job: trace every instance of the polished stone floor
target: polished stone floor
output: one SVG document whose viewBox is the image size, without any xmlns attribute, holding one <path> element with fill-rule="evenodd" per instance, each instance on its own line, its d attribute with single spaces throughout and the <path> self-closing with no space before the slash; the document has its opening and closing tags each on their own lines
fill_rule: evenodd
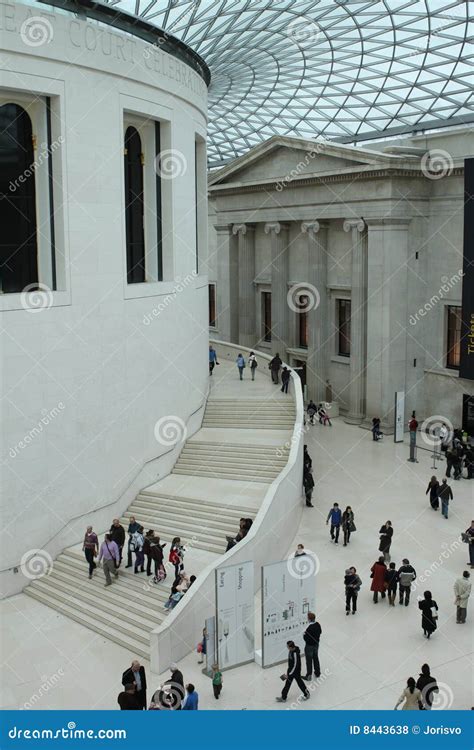
<svg viewBox="0 0 474 750">
<path fill-rule="evenodd" d="M 285 558 L 299 540 L 319 557 L 320 569 L 316 579 L 318 608 L 316 613 L 323 629 L 320 654 L 323 677 L 307 702 L 299 705 L 296 710 L 325 709 L 392 709 L 409 676 L 417 676 L 421 663 L 428 662 L 441 687 L 442 706 L 454 709 L 469 709 L 472 703 L 473 600 L 469 603 L 467 624 L 456 626 L 453 590 L 454 580 L 465 570 L 468 557 L 466 545 L 458 543 L 459 535 L 470 525 L 474 484 L 464 480 L 452 482 L 454 496 L 448 521 L 432 510 L 424 493 L 431 474 L 443 475 L 442 469 L 433 470 L 430 452 L 420 451 L 418 465 L 407 462 L 407 444 L 394 445 L 390 438 L 373 444 L 370 433 L 336 419 L 332 428 L 316 425 L 308 430 L 307 442 L 314 461 L 316 484 L 313 509 L 304 509 L 298 538 L 282 544 L 281 559 Z M 22 594 L 2 603 L 2 653 L 3 675 L 2 708 L 66 709 L 115 708 L 121 675 L 131 658 L 131 654 Z M 281 666 L 263 670 L 253 663 L 224 673 L 224 688 L 219 702 L 213 698 L 210 680 L 202 675 L 194 653 L 180 663 L 186 680 L 196 684 L 202 709 L 291 709 L 299 690 L 293 685 L 287 705 L 278 705 L 274 699 L 281 689 Z M 395 527 L 391 558 L 398 563 L 406 556 L 425 580 L 413 593 L 411 606 L 390 608 L 386 602 L 371 603 L 369 570 L 378 555 L 378 530 L 388 518 Z M 348 547 L 332 544 L 325 521 L 330 506 L 336 501 L 354 508 L 357 530 Z M 423 638 L 416 598 L 428 587 L 440 606 L 439 628 L 429 642 Z M 355 564 L 363 581 L 357 616 L 345 617 L 343 583 L 344 569 Z M 155 690 L 164 676 L 149 675 L 150 686 Z"/>
</svg>

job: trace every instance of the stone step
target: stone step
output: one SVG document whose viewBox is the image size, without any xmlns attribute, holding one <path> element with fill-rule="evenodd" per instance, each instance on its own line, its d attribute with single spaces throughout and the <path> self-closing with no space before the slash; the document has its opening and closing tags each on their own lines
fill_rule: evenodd
<svg viewBox="0 0 474 750">
<path fill-rule="evenodd" d="M 237 520 L 244 516 L 249 517 L 256 514 L 255 508 L 250 508 L 239 504 L 238 508 L 226 505 L 218 505 L 212 502 L 195 498 L 190 498 L 183 496 L 171 495 L 165 494 L 161 495 L 149 490 L 142 490 L 138 497 L 147 497 L 158 498 L 167 501 L 172 500 L 180 506 L 196 506 L 199 508 L 206 508 L 215 513 L 225 509 L 226 514 L 235 516 Z"/>
<path fill-rule="evenodd" d="M 196 454 L 188 452 L 181 455 L 176 464 L 179 465 L 183 462 L 212 469 L 215 468 L 230 469 L 237 468 L 255 472 L 264 471 L 279 473 L 284 468 L 287 462 L 276 462 L 272 460 L 265 461 L 250 457 L 238 459 L 224 458 L 217 456 Z"/>
<path fill-rule="evenodd" d="M 262 446 L 250 445 L 246 443 L 237 444 L 226 442 L 203 441 L 193 440 L 188 440 L 185 446 L 186 450 L 191 449 L 194 451 L 200 451 L 207 452 L 211 451 L 214 453 L 221 452 L 225 454 L 237 455 L 250 453 L 254 456 L 265 458 L 280 457 L 284 460 L 288 458 L 289 450 L 286 445 Z"/>
<path fill-rule="evenodd" d="M 232 479 L 239 482 L 252 483 L 263 483 L 270 484 L 273 479 L 265 478 L 261 478 L 254 476 L 251 478 L 247 475 L 244 474 L 231 476 L 228 474 L 220 472 L 208 472 L 197 470 L 190 470 L 182 468 L 176 468 L 172 470 L 174 474 L 183 475 L 191 475 L 208 477 L 220 479 Z"/>
<path fill-rule="evenodd" d="M 204 448 L 201 446 L 195 447 L 191 444 L 181 451 L 180 458 L 186 456 L 190 456 L 206 458 L 211 458 L 217 461 L 247 461 L 256 462 L 267 461 L 284 466 L 287 462 L 287 455 L 279 455 L 277 447 L 266 454 L 258 453 L 253 453 L 251 449 L 244 450 L 230 449 L 217 449 L 213 446 L 209 448 Z"/>
<path fill-rule="evenodd" d="M 47 594 L 29 585 L 23 592 L 49 607 L 54 609 L 70 619 L 97 633 L 101 636 L 116 643 L 129 651 L 132 656 L 139 656 L 145 659 L 150 659 L 149 646 L 145 646 L 134 639 L 121 629 L 117 629 L 98 621 L 91 615 L 82 611 L 69 606 L 61 601 L 51 600 Z"/>
<path fill-rule="evenodd" d="M 244 472 L 262 475 L 275 476 L 281 471 L 283 467 L 276 468 L 262 463 L 241 462 L 236 464 L 226 463 L 217 461 L 214 465 L 201 459 L 195 459 L 184 457 L 179 459 L 175 465 L 175 469 L 184 467 L 187 468 L 194 468 L 211 472 L 218 471 L 231 474 L 236 473 L 242 474 Z"/>
<path fill-rule="evenodd" d="M 105 612 L 103 607 L 96 608 L 91 606 L 87 606 L 83 600 L 79 598 L 76 594 L 64 592 L 55 587 L 48 584 L 47 579 L 39 579 L 32 582 L 28 588 L 34 591 L 38 591 L 46 596 L 55 604 L 59 602 L 80 613 L 85 613 L 90 617 L 106 626 L 108 625 L 112 630 L 117 630 L 124 633 L 132 640 L 149 649 L 150 635 L 142 625 L 138 616 L 136 619 L 136 624 L 134 625 L 116 616 Z"/>
<path fill-rule="evenodd" d="M 223 420 L 218 420 L 211 418 L 205 418 L 202 423 L 202 427 L 205 428 L 237 429 L 239 426 L 236 421 L 221 419 Z M 287 423 L 283 422 L 266 424 L 257 422 L 251 424 L 247 423 L 247 427 L 254 429 L 261 429 L 263 430 L 268 429 L 278 431 L 289 431 L 295 423 L 291 421 Z"/>
<path fill-rule="evenodd" d="M 158 534 L 162 520 L 174 520 L 178 519 L 181 523 L 182 518 L 177 514 L 176 509 L 169 510 L 169 506 L 154 505 L 135 500 L 129 510 L 134 512 L 131 514 L 141 519 L 142 515 L 157 518 L 157 527 L 154 532 Z M 188 523 L 193 523 L 201 528 L 220 529 L 225 531 L 230 528 L 234 528 L 236 521 L 233 517 L 229 519 L 224 516 L 221 518 L 215 515 L 205 514 L 199 511 L 195 511 L 186 518 Z"/>
<path fill-rule="evenodd" d="M 155 591 L 162 591 L 167 594 L 174 578 L 174 568 L 167 561 L 167 556 L 165 555 L 164 563 L 168 575 L 165 582 L 157 585 L 150 585 L 150 591 L 143 591 L 147 581 L 147 574 L 134 574 L 133 567 L 125 569 L 126 559 L 122 561 L 119 574 L 119 584 L 128 586 L 136 591 L 140 591 L 143 597 L 149 596 L 153 597 Z M 81 551 L 77 548 L 69 548 L 63 551 L 58 559 L 84 571 L 84 563 L 86 562 Z M 149 604 L 154 607 L 155 602 L 152 600 Z"/>
<path fill-rule="evenodd" d="M 165 520 L 158 515 L 144 514 L 134 510 L 132 505 L 127 514 L 126 518 L 132 515 L 140 519 L 140 522 L 153 528 L 159 533 L 161 539 L 165 537 L 167 531 L 170 539 L 176 536 L 184 537 L 189 540 L 192 539 L 192 545 L 197 548 L 203 548 L 212 551 L 211 547 L 216 549 L 216 551 L 222 553 L 222 546 L 225 546 L 224 540 L 226 534 L 232 532 L 237 526 L 231 524 L 228 529 L 208 528 L 204 529 L 190 519 L 183 520 L 177 516 L 174 521 Z"/>
</svg>

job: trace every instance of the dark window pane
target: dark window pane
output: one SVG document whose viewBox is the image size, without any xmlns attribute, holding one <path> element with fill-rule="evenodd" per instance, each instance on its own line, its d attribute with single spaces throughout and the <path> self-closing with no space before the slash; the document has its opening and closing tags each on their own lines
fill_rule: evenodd
<svg viewBox="0 0 474 750">
<path fill-rule="evenodd" d="M 209 284 L 208 288 L 209 292 L 209 326 L 214 327 L 216 326 L 216 288 L 214 284 Z"/>
<path fill-rule="evenodd" d="M 15 104 L 9 103 L 0 107 L 0 249 L 1 287 L 4 293 L 13 292 L 20 292 L 28 285 L 37 284 L 38 280 L 35 173 L 32 124 L 28 114 L 23 108 Z"/>
<path fill-rule="evenodd" d="M 125 193 L 127 268 L 127 283 L 139 283 L 145 281 L 145 254 L 144 231 L 144 206 L 143 183 L 143 159 L 140 135 L 134 127 L 128 127 L 125 136 Z"/>
<path fill-rule="evenodd" d="M 308 296 L 304 295 L 300 295 L 299 300 L 299 306 L 302 311 L 298 313 L 299 327 L 299 346 L 302 348 L 308 348 L 308 314 L 306 311 L 309 304 L 309 300 Z"/>
<path fill-rule="evenodd" d="M 350 355 L 351 320 L 351 304 L 350 300 L 338 299 L 336 301 L 338 344 L 338 355 L 349 357 Z"/>
<path fill-rule="evenodd" d="M 460 352 L 462 320 L 462 308 L 459 306 L 448 306 L 447 311 L 447 349 L 446 364 L 447 368 L 455 369 L 459 369 L 460 363 Z"/>
<path fill-rule="evenodd" d="M 267 342 L 271 342 L 271 329 L 272 325 L 271 312 L 271 292 L 262 292 L 262 306 L 263 340 Z"/>
</svg>

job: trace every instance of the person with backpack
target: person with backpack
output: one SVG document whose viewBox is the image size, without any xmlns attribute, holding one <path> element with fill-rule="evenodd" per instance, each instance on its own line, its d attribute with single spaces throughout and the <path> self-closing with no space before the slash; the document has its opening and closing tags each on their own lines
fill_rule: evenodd
<svg viewBox="0 0 474 750">
<path fill-rule="evenodd" d="M 289 369 L 285 366 L 284 366 L 282 370 L 282 374 L 281 376 L 282 382 L 282 386 L 281 391 L 284 393 L 288 394 L 288 389 L 291 376 L 291 373 Z"/>
<path fill-rule="evenodd" d="M 248 358 L 248 362 L 250 367 L 251 375 L 251 380 L 254 381 L 255 379 L 256 370 L 258 366 L 257 358 L 256 357 L 253 351 L 251 351 L 249 356 Z"/>
<path fill-rule="evenodd" d="M 277 352 L 268 365 L 271 372 L 271 375 L 273 384 L 279 384 L 279 372 L 282 365 L 282 360 Z"/>
<path fill-rule="evenodd" d="M 240 380 L 243 380 L 243 372 L 246 366 L 245 360 L 242 354 L 240 352 L 237 357 L 236 362 L 238 368 Z"/>
<path fill-rule="evenodd" d="M 318 409 L 319 423 L 324 425 L 325 426 L 327 425 L 332 426 L 329 416 L 322 404 L 318 405 Z"/>
<path fill-rule="evenodd" d="M 288 655 L 288 666 L 286 674 L 281 679 L 286 681 L 281 694 L 282 695 L 276 698 L 276 702 L 286 702 L 289 690 L 294 680 L 302 692 L 305 700 L 309 699 L 310 694 L 301 676 L 301 659 L 299 647 L 292 641 L 287 641 Z"/>
<path fill-rule="evenodd" d="M 389 606 L 395 606 L 395 601 L 397 592 L 398 576 L 398 571 L 396 570 L 396 566 L 394 562 L 390 562 L 389 567 L 385 572 L 385 579 L 386 591 L 388 596 Z"/>
<path fill-rule="evenodd" d="M 350 614 L 352 605 L 352 614 L 354 615 L 357 610 L 357 602 L 358 594 L 362 585 L 362 581 L 357 573 L 356 568 L 352 566 L 345 571 L 344 584 L 345 588 L 346 610 L 346 616 Z"/>
<path fill-rule="evenodd" d="M 411 586 L 412 582 L 416 579 L 416 571 L 410 564 L 408 559 L 404 557 L 402 566 L 398 569 L 399 593 L 399 604 L 402 605 L 408 606 L 410 600 Z"/>
<path fill-rule="evenodd" d="M 326 522 L 326 526 L 331 520 L 330 533 L 331 538 L 337 545 L 338 543 L 339 536 L 342 517 L 342 513 L 337 502 L 333 506 L 329 511 Z"/>
<path fill-rule="evenodd" d="M 169 562 L 174 566 L 175 572 L 175 577 L 178 577 L 180 571 L 183 567 L 184 553 L 184 549 L 181 544 L 181 541 L 179 537 L 175 537 L 172 541 L 170 550 L 169 555 Z"/>
</svg>

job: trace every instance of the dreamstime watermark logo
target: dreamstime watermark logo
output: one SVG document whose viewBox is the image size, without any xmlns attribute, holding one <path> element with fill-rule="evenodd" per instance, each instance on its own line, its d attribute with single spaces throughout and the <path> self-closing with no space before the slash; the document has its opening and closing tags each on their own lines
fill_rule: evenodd
<svg viewBox="0 0 474 750">
<path fill-rule="evenodd" d="M 168 447 L 174 445 L 184 442 L 187 436 L 187 428 L 183 420 L 179 417 L 175 415 L 161 417 L 156 423 L 154 429 L 155 438 L 160 444 Z"/>
<path fill-rule="evenodd" d="M 320 26 L 312 19 L 302 16 L 298 16 L 290 22 L 287 28 L 287 36 L 299 46 L 316 43 L 321 32 Z"/>
<path fill-rule="evenodd" d="M 425 303 L 423 307 L 419 308 L 415 314 L 410 315 L 409 321 L 410 325 L 415 326 L 419 322 L 420 318 L 425 317 L 445 296 L 458 283 L 459 283 L 465 274 L 462 269 L 459 269 L 452 277 L 444 276 L 440 277 L 442 283 L 437 293 L 432 296 L 429 301 Z"/>
<path fill-rule="evenodd" d="M 53 154 L 65 140 L 64 136 L 59 136 L 55 141 L 50 144 L 44 143 L 41 144 L 41 149 L 35 159 L 23 173 L 14 180 L 10 181 L 9 188 L 10 192 L 15 192 L 21 184 L 23 184 L 27 179 L 33 175 L 37 168 L 41 166 L 48 159 L 49 155 Z"/>
<path fill-rule="evenodd" d="M 293 554 L 287 561 L 287 570 L 292 577 L 298 579 L 307 579 L 315 576 L 319 573 L 320 567 L 320 561 L 317 555 L 313 552 L 306 549 L 304 554 L 298 555 Z"/>
<path fill-rule="evenodd" d="M 24 44 L 31 47 L 37 47 L 48 44 L 52 41 L 54 34 L 51 22 L 46 18 L 39 16 L 34 16 L 23 21 L 20 28 L 20 36 Z"/>
<path fill-rule="evenodd" d="M 158 708 L 176 710 L 180 708 L 185 696 L 184 695 L 184 689 L 182 684 L 171 681 L 165 683 L 157 690 L 153 696 L 152 703 Z"/>
<path fill-rule="evenodd" d="M 168 149 L 160 152 L 155 159 L 155 172 L 163 179 L 168 180 L 183 176 L 187 170 L 187 160 L 183 153 L 178 150 L 172 149 Z"/>
<path fill-rule="evenodd" d="M 193 271 L 184 278 L 182 281 L 180 277 L 176 277 L 174 289 L 164 297 L 163 301 L 158 304 L 158 306 L 144 316 L 143 320 L 143 324 L 147 326 L 151 324 L 154 318 L 156 318 L 176 299 L 177 295 L 185 290 L 197 277 L 196 271 Z"/>
<path fill-rule="evenodd" d="M 447 151 L 440 149 L 432 149 L 424 154 L 421 160 L 421 169 L 425 177 L 432 180 L 438 180 L 450 175 L 452 173 L 454 164 L 452 156 Z"/>
<path fill-rule="evenodd" d="M 24 436 L 17 444 L 10 449 L 9 454 L 10 458 L 14 458 L 25 448 L 39 435 L 43 432 L 43 428 L 45 427 L 59 415 L 61 411 L 65 409 L 65 406 L 63 402 L 59 402 L 58 405 L 49 411 L 43 410 L 42 411 L 43 416 L 33 428 L 27 433 Z"/>
<path fill-rule="evenodd" d="M 454 429 L 452 424 L 448 418 L 440 415 L 433 415 L 424 420 L 421 426 L 420 432 L 423 441 L 432 449 L 439 447 L 441 442 L 440 432 L 444 425 L 447 430 L 448 434 L 453 434 Z"/>
<path fill-rule="evenodd" d="M 437 682 L 438 692 L 431 692 L 432 705 L 431 706 L 432 710 L 447 710 L 452 707 L 454 700 L 454 695 L 450 686 L 442 682 Z M 425 700 L 428 692 L 429 694 L 430 685 L 427 685 L 422 692 L 422 696 Z"/>
<path fill-rule="evenodd" d="M 294 284 L 289 290 L 287 296 L 287 304 L 292 311 L 298 313 L 306 313 L 319 307 L 320 303 L 320 295 L 318 290 L 312 285 L 305 282 Z"/>
<path fill-rule="evenodd" d="M 38 282 L 27 285 L 22 291 L 20 299 L 23 309 L 31 313 L 39 313 L 52 307 L 53 299 L 52 290 L 44 284 Z"/>
<path fill-rule="evenodd" d="M 299 425 L 292 436 L 290 440 L 287 441 L 281 446 L 276 449 L 275 454 L 277 458 L 288 457 L 288 453 L 292 446 L 298 443 L 301 437 L 306 435 L 310 429 L 310 422 L 303 425 Z"/>
<path fill-rule="evenodd" d="M 19 710 L 30 710 L 34 708 L 36 704 L 40 701 L 42 697 L 55 687 L 64 675 L 64 670 L 61 668 L 54 673 L 49 677 L 45 676 L 41 676 L 41 684 L 37 692 L 34 693 L 23 705 Z"/>
<path fill-rule="evenodd" d="M 20 562 L 20 567 L 21 571 L 25 577 L 31 580 L 35 580 L 45 576 L 49 576 L 52 571 L 53 560 L 50 554 L 45 549 L 33 549 L 24 553 Z"/>
<path fill-rule="evenodd" d="M 303 173 L 305 169 L 310 163 L 314 159 L 322 152 L 326 149 L 326 142 L 319 141 L 306 155 L 301 161 L 297 163 L 293 169 L 275 183 L 275 187 L 278 192 L 282 192 L 289 184 Z"/>
</svg>

